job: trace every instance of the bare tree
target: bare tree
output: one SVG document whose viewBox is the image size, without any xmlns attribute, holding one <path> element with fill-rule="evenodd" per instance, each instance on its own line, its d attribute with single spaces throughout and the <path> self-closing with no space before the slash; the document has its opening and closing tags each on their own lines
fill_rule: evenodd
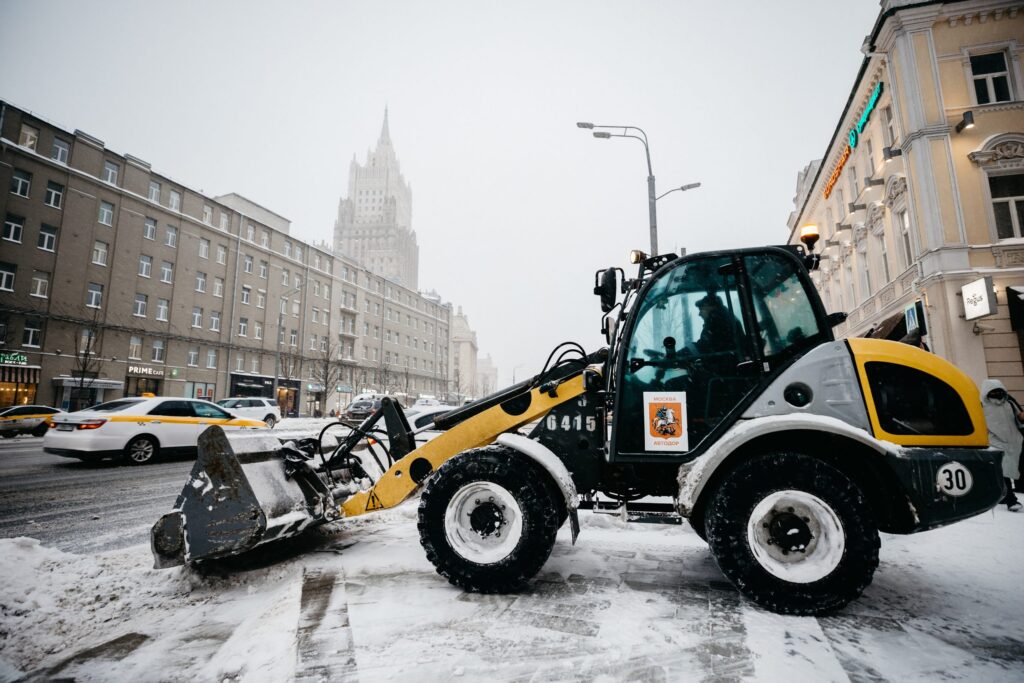
<svg viewBox="0 0 1024 683">
<path fill-rule="evenodd" d="M 77 387 L 72 398 L 72 408 L 77 410 L 88 406 L 79 404 L 87 401 L 91 402 L 91 396 L 87 393 L 92 387 L 94 381 L 99 375 L 103 365 L 103 359 L 98 352 L 102 331 L 98 308 L 93 314 L 92 319 L 84 323 L 79 329 L 75 339 L 74 363 L 72 376 L 77 380 Z"/>
<path fill-rule="evenodd" d="M 343 367 L 340 361 L 341 356 L 339 344 L 329 342 L 326 346 L 322 346 L 320 351 L 309 361 L 309 376 L 312 381 L 323 386 L 324 398 L 324 409 L 326 409 L 329 395 L 334 392 L 342 377 Z"/>
</svg>

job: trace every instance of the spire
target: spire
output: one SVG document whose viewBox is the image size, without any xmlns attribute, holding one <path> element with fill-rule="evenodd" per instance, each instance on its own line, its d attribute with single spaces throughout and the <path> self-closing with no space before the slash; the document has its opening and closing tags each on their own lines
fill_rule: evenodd
<svg viewBox="0 0 1024 683">
<path fill-rule="evenodd" d="M 385 108 L 383 124 L 379 141 L 378 145 L 385 144 L 390 145 L 391 143 L 389 132 L 388 117 L 388 107 L 386 106 Z"/>
</svg>

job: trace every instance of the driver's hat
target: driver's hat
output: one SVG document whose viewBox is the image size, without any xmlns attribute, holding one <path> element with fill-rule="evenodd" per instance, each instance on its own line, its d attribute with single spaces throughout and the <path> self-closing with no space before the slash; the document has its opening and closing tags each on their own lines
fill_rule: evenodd
<svg viewBox="0 0 1024 683">
<path fill-rule="evenodd" d="M 704 297 L 699 300 L 695 304 L 697 308 L 700 308 L 707 305 L 717 306 L 721 306 L 722 304 L 721 300 L 714 293 L 709 293 Z"/>
</svg>

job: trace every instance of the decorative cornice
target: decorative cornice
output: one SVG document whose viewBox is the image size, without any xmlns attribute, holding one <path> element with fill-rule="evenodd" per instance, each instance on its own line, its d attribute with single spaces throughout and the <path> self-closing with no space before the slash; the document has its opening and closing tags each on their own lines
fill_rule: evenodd
<svg viewBox="0 0 1024 683">
<path fill-rule="evenodd" d="M 959 24 L 969 26 L 976 21 L 980 24 L 986 23 L 990 18 L 994 21 L 1000 21 L 1005 16 L 1010 19 L 1016 18 L 1020 8 L 1015 6 L 1008 8 L 998 8 L 1000 9 L 978 11 L 967 13 L 959 13 L 948 17 L 948 23 L 951 28 L 955 28 Z"/>
<path fill-rule="evenodd" d="M 873 202 L 868 205 L 866 223 L 872 235 L 880 237 L 884 234 L 885 226 L 884 220 L 885 210 L 884 205 L 880 202 Z"/>
<path fill-rule="evenodd" d="M 997 164 L 1002 165 L 1010 165 L 1005 162 L 1013 162 L 1020 163 L 1020 160 L 1024 160 L 1024 140 L 1010 139 L 997 144 L 988 149 L 979 150 L 968 154 L 968 158 L 974 163 L 985 166 Z"/>
<path fill-rule="evenodd" d="M 884 198 L 883 202 L 886 207 L 891 208 L 903 197 L 907 190 L 907 184 L 906 177 L 902 175 L 894 175 L 889 178 L 886 185 Z"/>
</svg>

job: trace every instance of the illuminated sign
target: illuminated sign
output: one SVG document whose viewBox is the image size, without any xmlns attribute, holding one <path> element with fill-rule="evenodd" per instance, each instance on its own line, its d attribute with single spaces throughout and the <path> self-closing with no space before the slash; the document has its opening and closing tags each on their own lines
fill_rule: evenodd
<svg viewBox="0 0 1024 683">
<path fill-rule="evenodd" d="M 971 320 L 996 313 L 997 306 L 992 277 L 986 276 L 965 285 L 961 288 L 966 320 Z"/>
<path fill-rule="evenodd" d="M 5 365 L 26 366 L 28 363 L 28 359 L 26 354 L 17 352 L 5 353 L 0 351 L 0 364 Z"/>
<path fill-rule="evenodd" d="M 828 199 L 841 173 L 853 150 L 857 147 L 861 134 L 866 126 L 875 107 L 883 91 L 883 82 L 878 82 L 875 87 L 862 114 L 857 121 L 854 127 L 850 129 L 847 137 L 848 143 L 837 163 L 836 167 L 828 179 L 823 192 L 824 198 Z"/>
<path fill-rule="evenodd" d="M 128 365 L 128 375 L 152 377 L 163 377 L 164 373 L 163 369 L 151 367 L 152 366 L 132 365 Z"/>
</svg>

